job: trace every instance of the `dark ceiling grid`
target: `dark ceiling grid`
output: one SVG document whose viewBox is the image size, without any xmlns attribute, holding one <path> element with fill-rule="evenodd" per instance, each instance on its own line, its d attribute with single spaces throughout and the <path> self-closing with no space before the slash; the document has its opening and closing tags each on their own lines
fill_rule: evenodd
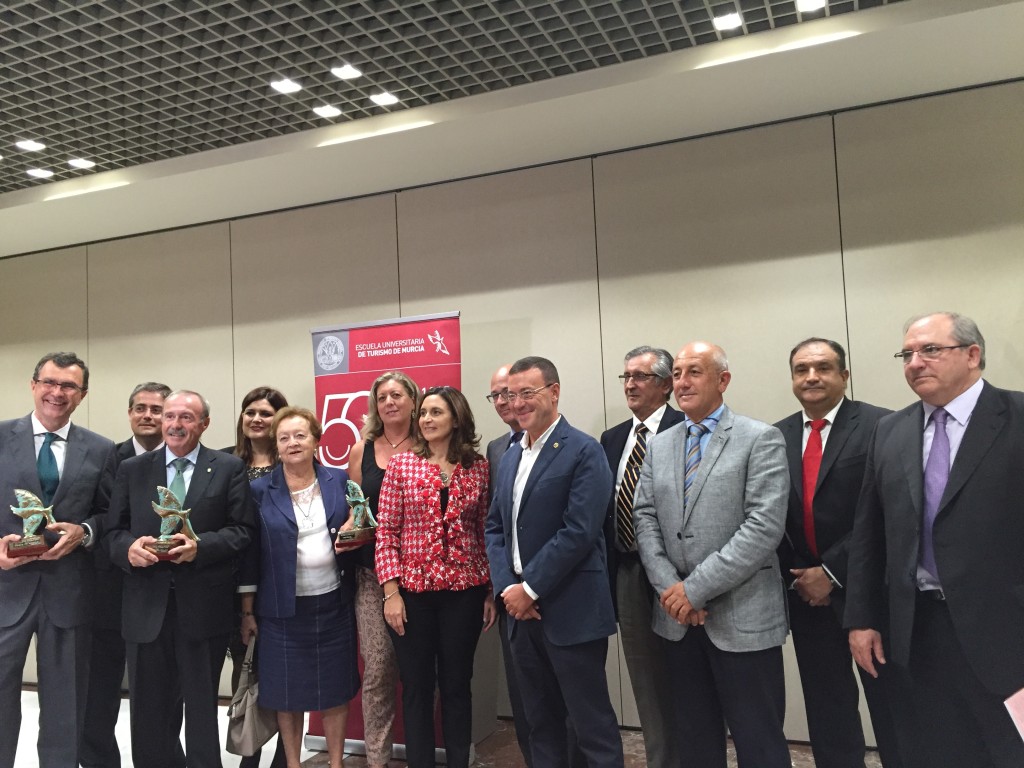
<svg viewBox="0 0 1024 768">
<path fill-rule="evenodd" d="M 127 167 L 493 91 L 652 56 L 900 0 L 829 0 L 824 10 L 802 15 L 792 0 L 314 0 L 4 0 L 0 12 L 0 194 L 49 182 L 26 176 L 27 168 L 49 168 L 55 181 L 92 173 L 68 167 L 67 159 L 80 156 L 97 162 L 96 172 Z M 737 9 L 743 17 L 741 29 L 721 32 L 713 29 L 712 18 Z M 304 89 L 288 96 L 272 91 L 268 82 L 284 77 L 300 80 Z M 328 70 L 347 62 L 362 70 L 363 77 L 343 82 Z M 383 89 L 401 99 L 393 108 L 374 105 L 368 98 Z M 14 141 L 30 138 L 47 143 L 43 152 L 25 152 L 14 147 Z M 313 106 L 337 105 L 344 114 L 329 121 L 314 115 Z"/>
</svg>

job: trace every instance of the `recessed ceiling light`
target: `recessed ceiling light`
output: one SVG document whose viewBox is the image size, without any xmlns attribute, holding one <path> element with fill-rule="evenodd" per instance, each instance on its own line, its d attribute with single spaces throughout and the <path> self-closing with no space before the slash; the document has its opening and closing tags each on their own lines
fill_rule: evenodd
<svg viewBox="0 0 1024 768">
<path fill-rule="evenodd" d="M 723 31 L 739 28 L 742 24 L 742 18 L 738 11 L 720 16 L 713 17 L 713 25 L 716 30 Z"/>
<path fill-rule="evenodd" d="M 29 175 L 36 178 L 48 178 L 54 175 L 53 171 L 46 169 L 34 168 L 30 168 L 25 172 Z"/>
<path fill-rule="evenodd" d="M 363 72 L 349 64 L 346 64 L 340 67 L 331 68 L 331 73 L 338 78 L 347 80 L 357 78 L 361 76 Z"/>
<path fill-rule="evenodd" d="M 797 0 L 796 6 L 798 11 L 802 13 L 806 13 L 819 10 L 825 7 L 827 0 Z"/>
<path fill-rule="evenodd" d="M 72 167 L 80 169 L 89 169 L 95 167 L 96 163 L 90 160 L 82 158 L 73 158 L 68 161 L 68 164 Z"/>
<path fill-rule="evenodd" d="M 381 92 L 370 96 L 370 99 L 376 104 L 380 106 L 387 106 L 396 104 L 399 101 L 397 97 L 388 92 Z"/>
<path fill-rule="evenodd" d="M 283 94 L 288 94 L 296 92 L 302 89 L 302 86 L 298 83 L 286 78 L 281 80 L 273 81 L 270 84 L 272 88 Z"/>
<path fill-rule="evenodd" d="M 323 105 L 313 108 L 313 111 L 319 116 L 323 118 L 331 118 L 336 117 L 342 114 L 342 110 L 332 105 Z"/>
<path fill-rule="evenodd" d="M 26 151 L 40 151 L 46 148 L 44 143 L 32 140 L 22 140 L 15 143 L 15 146 Z"/>
</svg>

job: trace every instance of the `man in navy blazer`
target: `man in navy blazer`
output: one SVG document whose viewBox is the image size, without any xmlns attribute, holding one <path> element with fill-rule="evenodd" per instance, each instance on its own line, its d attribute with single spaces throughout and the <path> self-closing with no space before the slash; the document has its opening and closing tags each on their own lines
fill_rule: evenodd
<svg viewBox="0 0 1024 768">
<path fill-rule="evenodd" d="M 615 487 L 609 498 L 605 528 L 612 596 L 616 609 L 622 646 L 644 739 L 648 768 L 675 768 L 680 764 L 682 752 L 671 724 L 673 695 L 661 643 L 652 628 L 652 605 L 655 594 L 645 573 L 637 551 L 632 524 L 632 504 L 635 493 L 635 480 L 645 452 L 636 450 L 646 444 L 646 440 L 682 422 L 685 416 L 669 406 L 668 401 L 672 388 L 673 355 L 664 349 L 642 346 L 629 351 L 624 357 L 624 372 L 620 377 L 631 418 L 605 431 L 600 440 L 615 480 Z M 633 455 L 638 465 L 629 466 Z M 643 444 L 638 437 L 638 430 L 643 433 Z"/>
<path fill-rule="evenodd" d="M 0 661 L 0 768 L 11 768 L 14 763 L 21 722 L 21 691 L 22 673 L 31 639 L 35 635 L 40 713 L 37 764 L 43 768 L 71 768 L 78 765 L 78 741 L 84 717 L 91 633 L 89 625 L 95 588 L 91 550 L 101 537 L 113 478 L 114 446 L 110 440 L 71 423 L 71 416 L 88 392 L 89 368 L 73 353 L 55 353 L 44 356 L 37 364 L 31 382 L 35 410 L 25 417 L 0 423 Z M 56 524 L 47 526 L 44 536 L 53 547 L 44 554 L 12 559 L 7 547 L 22 537 L 22 521 L 9 510 L 19 505 L 14 489 L 26 489 L 39 497 L 45 506 L 52 506 Z M 43 470 L 45 453 L 52 473 Z"/>
<path fill-rule="evenodd" d="M 872 676 L 886 660 L 909 670 L 911 693 L 921 735 L 917 755 L 920 766 L 1024 766 L 1024 744 L 1003 704 L 1010 696 L 1024 700 L 1024 394 L 995 388 L 981 378 L 985 365 L 985 341 L 974 321 L 957 313 L 937 313 L 912 319 L 905 328 L 900 357 L 906 379 L 921 401 L 879 420 L 869 451 L 850 550 L 848 597 L 845 616 L 853 658 Z M 889 625 L 889 645 L 883 648 L 879 629 Z"/>
<path fill-rule="evenodd" d="M 609 636 L 615 633 L 615 616 L 609 591 L 603 528 L 605 511 L 612 488 L 611 473 L 597 441 L 572 427 L 558 413 L 560 386 L 556 367 L 544 357 L 526 357 L 514 363 L 509 372 L 508 398 L 525 433 L 520 443 L 508 450 L 501 462 L 485 533 L 493 587 L 508 614 L 511 651 L 531 730 L 531 755 L 534 768 L 562 767 L 568 763 L 566 716 L 576 732 L 579 746 L 591 768 L 622 768 L 623 754 L 616 716 L 609 698 L 605 669 Z"/>
<path fill-rule="evenodd" d="M 161 421 L 165 448 L 125 460 L 118 469 L 108 517 L 108 548 L 112 562 L 125 570 L 122 625 L 129 674 L 133 763 L 150 768 L 178 768 L 180 751 L 166 724 L 179 717 L 183 703 L 185 714 L 185 751 L 188 767 L 221 766 L 217 698 L 220 673 L 232 629 L 236 565 L 254 532 L 254 505 L 243 461 L 234 456 L 200 445 L 200 437 L 209 425 L 209 406 L 204 397 L 192 391 L 180 390 L 166 397 Z M 180 481 L 184 483 L 183 509 L 190 509 L 190 523 L 199 540 L 175 533 L 176 546 L 167 553 L 175 559 L 161 561 L 145 547 L 158 536 L 161 521 L 152 506 L 159 485 L 174 490 Z"/>
<path fill-rule="evenodd" d="M 783 575 L 790 583 L 789 612 L 795 652 L 799 668 L 811 745 L 817 768 L 864 768 L 865 742 L 859 709 L 859 691 L 842 619 L 847 585 L 848 547 L 871 434 L 878 420 L 891 411 L 844 397 L 849 377 L 845 350 L 837 341 L 811 337 L 797 344 L 789 354 L 792 390 L 803 408 L 775 425 L 783 434 L 791 478 L 786 533 L 778 551 Z M 901 766 L 893 719 L 883 681 L 862 672 L 861 677 L 883 766 L 893 768 Z"/>
<path fill-rule="evenodd" d="M 121 629 L 121 610 L 123 571 L 112 564 L 104 547 L 95 547 L 96 587 L 93 626 L 93 638 L 89 669 L 89 686 L 79 758 L 82 768 L 121 768 L 121 753 L 115 734 L 121 701 L 121 686 L 125 670 L 125 652 Z M 129 396 L 128 414 L 132 437 L 114 447 L 116 463 L 162 446 L 162 412 L 164 399 L 171 390 L 164 383 L 146 382 L 136 386 Z M 174 734 L 180 732 L 180 721 L 171 724 Z"/>
</svg>

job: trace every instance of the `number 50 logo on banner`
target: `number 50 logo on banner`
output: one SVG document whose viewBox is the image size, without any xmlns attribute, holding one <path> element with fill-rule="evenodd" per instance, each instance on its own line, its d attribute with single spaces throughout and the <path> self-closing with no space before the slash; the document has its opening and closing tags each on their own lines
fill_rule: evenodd
<svg viewBox="0 0 1024 768">
<path fill-rule="evenodd" d="M 458 312 L 312 329 L 316 401 L 324 432 L 321 442 L 320 459 L 326 465 L 347 468 L 350 450 L 358 442 L 369 404 L 368 397 L 373 381 L 387 371 L 402 371 L 413 379 L 422 390 L 433 386 L 446 385 L 461 388 L 461 344 Z"/>
</svg>

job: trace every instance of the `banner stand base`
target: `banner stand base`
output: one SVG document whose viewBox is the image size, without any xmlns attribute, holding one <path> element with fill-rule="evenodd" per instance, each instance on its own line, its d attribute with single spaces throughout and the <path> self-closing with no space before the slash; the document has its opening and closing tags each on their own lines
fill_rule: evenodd
<svg viewBox="0 0 1024 768">
<path fill-rule="evenodd" d="M 308 734 L 304 734 L 303 745 L 307 751 L 327 752 L 326 737 Z M 361 740 L 346 739 L 344 749 L 345 755 L 365 755 L 365 743 Z M 406 757 L 405 744 L 394 744 L 392 754 L 393 759 L 405 761 Z M 435 764 L 446 764 L 446 751 L 442 748 L 436 748 L 435 753 Z M 475 744 L 470 746 L 470 763 L 472 764 L 476 756 Z"/>
</svg>

